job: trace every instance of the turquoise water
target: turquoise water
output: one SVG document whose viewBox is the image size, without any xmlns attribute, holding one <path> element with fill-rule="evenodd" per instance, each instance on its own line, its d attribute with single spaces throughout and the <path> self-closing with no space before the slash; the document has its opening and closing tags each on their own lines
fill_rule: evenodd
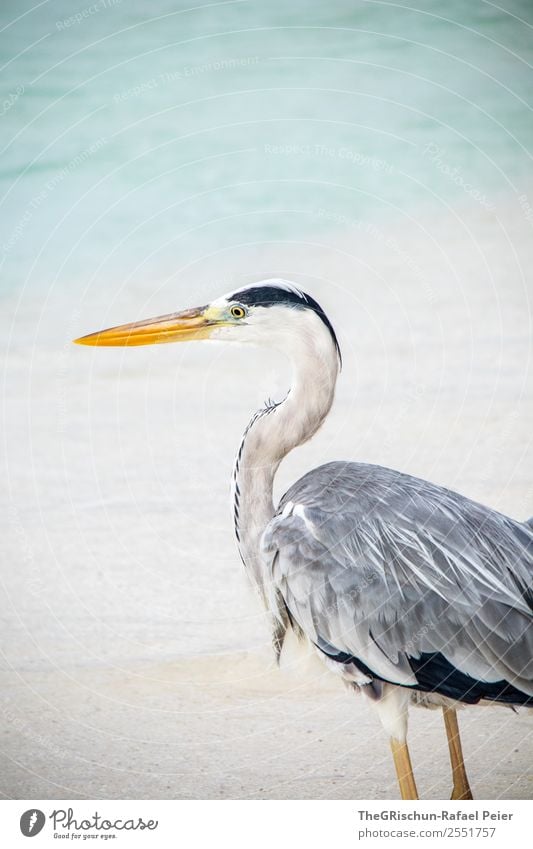
<svg viewBox="0 0 533 849">
<path fill-rule="evenodd" d="M 519 196 L 530 167 L 532 139 L 533 8 L 529 2 L 505 3 L 507 11 L 485 2 L 423 2 L 418 10 L 385 2 L 264 2 L 253 0 L 204 4 L 99 0 L 95 3 L 53 0 L 35 5 L 5 1 L 0 9 L 2 78 L 0 186 L 2 217 L 0 252 L 2 290 L 6 292 L 83 291 L 89 285 L 104 297 L 115 280 L 140 281 L 174 273 L 175 269 L 202 265 L 205 257 L 243 245 L 316 239 L 354 223 L 425 212 L 452 204 L 475 203 L 481 212 L 495 210 L 502 193 Z"/>
</svg>

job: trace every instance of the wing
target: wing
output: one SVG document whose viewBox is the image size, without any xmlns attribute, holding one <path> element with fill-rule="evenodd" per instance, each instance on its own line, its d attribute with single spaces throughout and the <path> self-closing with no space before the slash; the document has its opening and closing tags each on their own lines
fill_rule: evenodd
<svg viewBox="0 0 533 849">
<path fill-rule="evenodd" d="M 468 701 L 494 697 L 494 686 L 504 701 L 518 700 L 514 691 L 533 696 L 533 529 L 443 488 L 382 467 L 351 463 L 330 463 L 306 475 L 287 492 L 263 535 L 262 550 L 270 565 L 274 592 L 281 593 L 291 616 L 320 650 L 341 661 L 356 660 L 361 670 L 391 682 L 439 692 Z M 503 693 L 502 682 L 509 685 Z"/>
</svg>

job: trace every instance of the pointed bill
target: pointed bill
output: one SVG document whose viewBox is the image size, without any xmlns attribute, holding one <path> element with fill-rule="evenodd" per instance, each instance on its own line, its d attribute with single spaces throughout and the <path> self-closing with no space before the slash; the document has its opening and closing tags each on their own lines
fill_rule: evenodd
<svg viewBox="0 0 533 849">
<path fill-rule="evenodd" d="M 204 339 L 208 338 L 214 327 L 225 323 L 220 317 L 219 311 L 209 307 L 201 307 L 128 324 L 121 325 L 83 336 L 74 340 L 76 344 L 92 346 L 135 346 Z"/>
</svg>

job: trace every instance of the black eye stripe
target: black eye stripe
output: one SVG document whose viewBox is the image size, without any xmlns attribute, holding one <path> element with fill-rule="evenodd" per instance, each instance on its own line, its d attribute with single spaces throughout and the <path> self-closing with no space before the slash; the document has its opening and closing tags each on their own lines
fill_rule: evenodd
<svg viewBox="0 0 533 849">
<path fill-rule="evenodd" d="M 313 310 L 326 326 L 330 333 L 339 357 L 339 361 L 342 362 L 339 344 L 333 326 L 319 304 L 307 293 L 275 286 L 254 286 L 237 292 L 229 296 L 230 300 L 234 299 L 248 306 L 258 306 L 267 307 L 284 304 L 292 307 Z"/>
</svg>

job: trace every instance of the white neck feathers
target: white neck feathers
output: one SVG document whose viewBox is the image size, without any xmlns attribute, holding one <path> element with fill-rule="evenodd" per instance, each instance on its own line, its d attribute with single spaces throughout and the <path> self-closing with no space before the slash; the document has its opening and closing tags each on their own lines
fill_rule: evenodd
<svg viewBox="0 0 533 849">
<path fill-rule="evenodd" d="M 274 477 L 281 461 L 292 449 L 310 439 L 317 431 L 331 408 L 339 366 L 338 355 L 330 332 L 318 316 L 307 310 L 301 312 L 297 333 L 280 336 L 277 346 L 289 357 L 292 367 L 292 381 L 289 393 L 281 403 L 259 410 L 252 418 L 244 433 L 235 462 L 232 483 L 235 531 L 241 556 L 252 580 L 266 599 L 265 584 L 267 580 L 260 554 L 260 538 L 268 523 L 274 515 L 273 494 Z"/>
</svg>

